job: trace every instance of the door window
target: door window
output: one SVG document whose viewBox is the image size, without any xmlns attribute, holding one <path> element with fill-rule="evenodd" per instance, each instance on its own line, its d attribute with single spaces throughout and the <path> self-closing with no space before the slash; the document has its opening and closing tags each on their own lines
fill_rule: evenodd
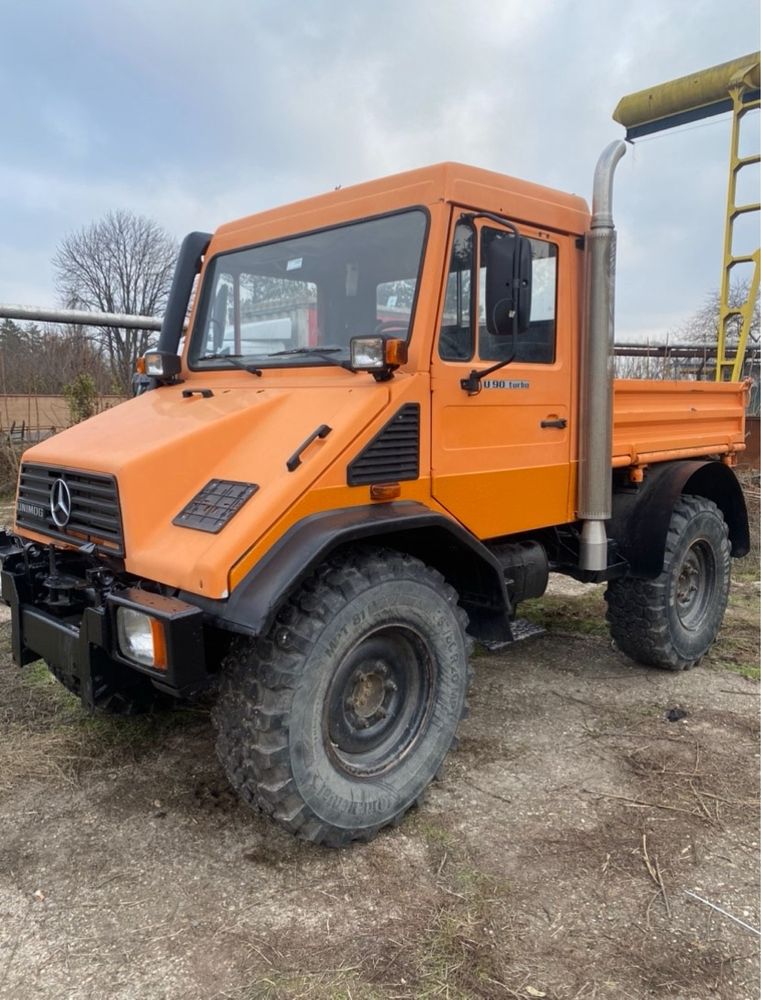
<svg viewBox="0 0 761 1000">
<path fill-rule="evenodd" d="M 473 227 L 470 223 L 458 222 L 454 233 L 452 254 L 446 288 L 443 314 L 439 340 L 439 355 L 442 359 L 452 361 L 467 360 L 473 357 L 472 286 L 472 279 L 474 267 L 473 250 Z"/>
<path fill-rule="evenodd" d="M 557 246 L 547 241 L 531 238 L 532 264 L 532 286 L 530 327 L 527 332 L 518 335 L 515 362 L 549 364 L 555 361 L 556 339 L 557 260 Z M 479 359 L 486 361 L 502 361 L 511 354 L 513 348 L 511 336 L 493 336 L 487 332 L 485 317 L 485 266 L 479 267 L 479 333 L 478 337 Z M 484 262 L 490 240 L 504 237 L 504 231 L 484 226 L 481 231 L 480 261 Z"/>
</svg>

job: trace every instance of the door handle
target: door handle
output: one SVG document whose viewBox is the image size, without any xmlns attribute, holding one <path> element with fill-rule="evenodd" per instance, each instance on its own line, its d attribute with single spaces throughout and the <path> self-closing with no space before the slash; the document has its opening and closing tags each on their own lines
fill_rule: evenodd
<svg viewBox="0 0 761 1000">
<path fill-rule="evenodd" d="M 564 418 L 556 418 L 552 419 L 545 419 L 540 422 L 540 428 L 555 428 L 562 429 L 567 427 L 567 420 Z"/>
</svg>

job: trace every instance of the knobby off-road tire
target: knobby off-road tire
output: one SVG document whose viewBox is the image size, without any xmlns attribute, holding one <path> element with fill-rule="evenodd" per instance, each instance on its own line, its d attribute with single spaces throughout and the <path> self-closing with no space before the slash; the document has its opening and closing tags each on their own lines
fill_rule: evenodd
<svg viewBox="0 0 761 1000">
<path fill-rule="evenodd" d="M 267 636 L 257 640 L 238 639 L 223 664 L 218 701 L 213 716 L 218 731 L 217 752 L 231 784 L 248 804 L 259 807 L 288 830 L 309 841 L 335 847 L 357 840 L 369 841 L 382 827 L 399 822 L 434 778 L 454 740 L 457 725 L 465 713 L 471 643 L 466 634 L 467 617 L 457 603 L 457 595 L 440 574 L 413 557 L 390 550 L 364 548 L 329 559 L 285 605 Z"/>
<path fill-rule="evenodd" d="M 674 507 L 666 542 L 663 570 L 659 576 L 651 580 L 625 578 L 611 582 L 606 592 L 607 616 L 612 637 L 620 650 L 637 662 L 674 671 L 692 668 L 700 661 L 715 640 L 722 622 L 728 599 L 730 580 L 730 546 L 726 522 L 715 503 L 700 496 L 683 495 Z"/>
</svg>

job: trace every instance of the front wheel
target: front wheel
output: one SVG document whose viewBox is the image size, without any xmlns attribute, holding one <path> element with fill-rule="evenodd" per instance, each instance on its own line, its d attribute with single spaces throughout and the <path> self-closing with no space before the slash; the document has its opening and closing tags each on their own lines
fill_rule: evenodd
<svg viewBox="0 0 761 1000">
<path fill-rule="evenodd" d="M 331 558 L 290 600 L 265 639 L 238 641 L 223 665 L 219 699 L 213 716 L 218 730 L 217 752 L 232 784 L 246 801 L 263 809 L 288 830 L 308 840 L 330 846 L 371 839 L 382 827 L 400 820 L 440 769 L 464 712 L 468 680 L 467 620 L 454 591 L 437 572 L 410 556 L 389 550 L 365 549 Z"/>
<path fill-rule="evenodd" d="M 621 651 L 638 662 L 674 671 L 689 669 L 697 664 L 716 639 L 727 605 L 730 581 L 730 548 L 727 525 L 717 505 L 704 497 L 682 495 L 674 507 L 666 540 L 663 569 L 659 576 L 651 580 L 625 578 L 610 582 L 605 597 L 608 605 L 607 616 L 612 637 Z"/>
</svg>

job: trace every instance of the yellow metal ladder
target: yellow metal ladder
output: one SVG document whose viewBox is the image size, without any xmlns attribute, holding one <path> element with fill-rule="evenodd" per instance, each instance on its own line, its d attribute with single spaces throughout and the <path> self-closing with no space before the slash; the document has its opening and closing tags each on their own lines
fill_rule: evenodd
<svg viewBox="0 0 761 1000">
<path fill-rule="evenodd" d="M 758 247 L 751 253 L 735 255 L 734 250 L 734 223 L 740 216 L 755 213 L 761 220 L 761 202 L 738 205 L 736 200 L 738 177 L 743 168 L 761 163 L 760 153 L 743 156 L 739 155 L 741 123 L 745 115 L 761 106 L 757 90 L 743 77 L 728 89 L 732 102 L 732 122 L 730 146 L 730 163 L 727 198 L 719 313 L 716 376 L 716 381 L 737 381 L 741 379 L 745 355 L 759 283 L 761 267 L 761 251 Z M 754 264 L 753 274 L 748 284 L 747 296 L 740 305 L 732 305 L 732 269 L 736 264 Z M 736 344 L 730 345 L 733 324 L 738 327 Z"/>
<path fill-rule="evenodd" d="M 741 57 L 629 95 L 621 99 L 612 117 L 627 128 L 626 137 L 629 142 L 641 137 L 731 111 L 732 115 L 730 162 L 719 306 L 716 381 L 739 381 L 743 376 L 743 366 L 756 298 L 759 288 L 760 252 L 758 247 L 751 253 L 734 254 L 734 224 L 739 217 L 753 213 L 761 214 L 759 203 L 737 205 L 737 180 L 742 169 L 761 162 L 759 154 L 740 156 L 740 125 L 744 116 L 760 107 L 761 53 L 755 52 Z M 741 305 L 731 305 L 732 290 L 731 271 L 737 264 L 754 264 L 747 297 Z"/>
</svg>

